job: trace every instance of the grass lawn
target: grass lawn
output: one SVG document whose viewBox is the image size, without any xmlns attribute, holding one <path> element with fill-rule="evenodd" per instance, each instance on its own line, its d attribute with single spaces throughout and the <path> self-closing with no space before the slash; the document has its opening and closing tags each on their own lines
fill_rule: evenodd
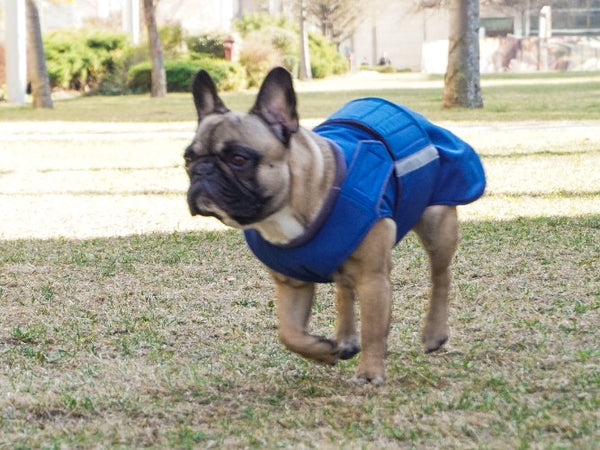
<svg viewBox="0 0 600 450">
<path fill-rule="evenodd" d="M 462 245 L 454 264 L 450 343 L 445 352 L 427 357 L 421 350 L 419 332 L 427 291 L 427 261 L 412 235 L 394 252 L 394 317 L 389 344 L 387 384 L 380 388 L 358 388 L 346 383 L 357 361 L 353 360 L 332 368 L 311 363 L 289 353 L 278 343 L 271 287 L 267 276 L 249 255 L 238 232 L 207 232 L 148 235 L 112 239 L 7 241 L 0 243 L 2 327 L 0 337 L 0 382 L 4 389 L 0 402 L 0 446 L 11 448 L 122 446 L 159 448 L 196 446 L 241 447 L 383 447 L 397 446 L 469 448 L 595 448 L 599 438 L 600 384 L 598 334 L 600 303 L 600 267 L 598 263 L 600 216 L 576 218 L 549 218 L 463 223 Z M 329 335 L 334 319 L 330 286 L 319 289 L 312 327 Z"/>
<path fill-rule="evenodd" d="M 57 102 L 56 111 L 42 112 L 19 108 L 0 107 L 0 121 L 40 120 L 34 125 L 47 131 L 30 139 L 0 137 L 0 310 L 0 448 L 416 448 L 597 448 L 600 444 L 600 143 L 600 113 L 593 87 L 586 82 L 552 86 L 545 98 L 536 87 L 498 86 L 497 105 L 506 102 L 506 111 L 436 111 L 433 90 L 411 89 L 393 94 L 411 96 L 418 108 L 430 101 L 430 112 L 479 149 L 489 178 L 486 197 L 461 209 L 461 245 L 454 261 L 450 341 L 445 351 L 430 356 L 422 353 L 419 334 L 428 292 L 427 259 L 411 234 L 394 250 L 394 308 L 385 386 L 360 388 L 347 383 L 358 361 L 345 361 L 333 368 L 312 363 L 286 351 L 278 341 L 271 283 L 236 231 L 206 230 L 203 220 L 187 216 L 181 153 L 189 138 L 169 132 L 188 128 L 141 121 L 195 121 L 190 96 L 169 96 L 164 103 L 143 97 L 84 98 Z M 46 120 L 139 121 L 140 135 L 115 137 L 107 132 L 71 135 Z M 331 286 L 318 288 L 312 323 L 315 332 L 330 335 L 334 320 Z M 325 116 L 330 104 L 351 92 L 306 93 L 299 98 L 307 119 Z M 231 103 L 250 103 L 250 94 L 230 94 Z M 558 111 L 543 110 L 544 101 Z M 151 114 L 164 107 L 164 116 Z M 142 111 L 149 104 L 157 110 Z"/>
<path fill-rule="evenodd" d="M 421 112 L 434 121 L 452 120 L 481 121 L 564 120 L 597 120 L 600 116 L 600 104 L 598 100 L 600 87 L 600 73 L 574 73 L 545 74 L 532 76 L 512 75 L 483 77 L 482 86 L 485 108 L 481 110 L 462 109 L 447 111 L 441 109 L 442 87 L 418 88 L 412 75 L 405 80 L 401 75 L 396 78 L 397 82 L 383 84 L 371 79 L 352 83 L 349 88 L 330 91 L 313 91 L 309 88 L 298 94 L 299 112 L 301 118 L 325 118 L 345 102 L 358 97 L 379 96 L 408 106 Z M 30 106 L 18 107 L 0 107 L 0 121 L 45 120 L 162 122 L 195 120 L 195 111 L 189 94 L 169 94 L 166 98 L 154 99 L 146 95 L 139 95 L 108 97 L 81 97 L 56 101 L 54 110 L 33 110 Z M 234 110 L 247 110 L 252 106 L 256 92 L 224 93 L 223 98 L 228 107 Z M 394 87 L 381 89 L 378 84 Z M 339 84 L 344 86 L 346 81 L 342 77 Z"/>
</svg>

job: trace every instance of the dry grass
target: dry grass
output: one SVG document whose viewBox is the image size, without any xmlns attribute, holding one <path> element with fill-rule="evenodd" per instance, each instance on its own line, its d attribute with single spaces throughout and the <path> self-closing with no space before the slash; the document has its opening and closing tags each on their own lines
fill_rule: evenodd
<svg viewBox="0 0 600 450">
<path fill-rule="evenodd" d="M 426 299 L 426 260 L 412 236 L 395 251 L 395 319 L 391 330 L 387 385 L 378 389 L 354 387 L 344 382 L 351 374 L 356 361 L 345 362 L 336 368 L 321 367 L 290 354 L 277 342 L 270 282 L 262 269 L 258 269 L 237 233 L 208 232 L 82 240 L 6 241 L 2 243 L 0 359 L 0 382 L 5 392 L 0 400 L 0 446 L 25 448 L 118 446 L 159 448 L 195 446 L 244 447 L 375 447 L 401 446 L 466 448 L 563 447 L 592 448 L 598 441 L 599 360 L 597 327 L 600 309 L 599 216 L 576 219 L 525 219 L 503 222 L 471 222 L 463 225 L 463 245 L 455 261 L 451 342 L 446 352 L 429 357 L 421 353 L 418 332 Z M 317 330 L 330 334 L 333 321 L 330 287 L 321 287 L 312 324 Z"/>
<path fill-rule="evenodd" d="M 192 124 L 162 125 L 157 135 L 145 124 L 143 135 L 118 137 L 85 134 L 62 136 L 50 128 L 39 140 L 1 141 L 0 158 L 0 308 L 0 448 L 206 448 L 288 447 L 296 448 L 597 448 L 600 443 L 600 360 L 598 325 L 600 321 L 600 126 L 513 125 L 487 124 L 475 127 L 459 123 L 447 124 L 481 150 L 489 180 L 488 197 L 462 209 L 462 244 L 455 260 L 451 315 L 452 339 L 443 354 L 423 355 L 418 333 L 427 297 L 427 260 L 411 235 L 394 251 L 394 319 L 390 336 L 387 384 L 380 388 L 359 388 L 346 383 L 357 363 L 353 359 L 333 368 L 313 364 L 287 352 L 278 342 L 271 284 L 265 272 L 251 257 L 238 233 L 204 230 L 215 223 L 189 219 L 184 200 L 186 182 L 180 160 Z M 330 335 L 333 322 L 331 287 L 321 286 L 315 306 L 312 328 Z"/>
</svg>

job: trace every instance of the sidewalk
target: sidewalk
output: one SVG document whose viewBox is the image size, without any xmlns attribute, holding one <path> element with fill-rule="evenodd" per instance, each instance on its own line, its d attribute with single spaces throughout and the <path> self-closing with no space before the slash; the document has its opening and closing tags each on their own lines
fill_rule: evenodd
<svg viewBox="0 0 600 450">
<path fill-rule="evenodd" d="M 24 239 L 112 237 L 155 232 L 166 233 L 204 229 L 225 229 L 216 219 L 190 217 L 185 198 L 188 182 L 183 166 L 182 153 L 192 138 L 196 122 L 155 123 L 16 122 L 0 124 L 0 210 L 4 212 L 0 226 L 0 239 Z M 600 192 L 600 120 L 583 122 L 553 122 L 441 123 L 469 142 L 482 154 L 488 177 L 488 196 L 471 205 L 461 208 L 461 219 L 466 220 L 500 220 L 543 215 L 600 214 L 600 203 L 594 192 Z M 307 128 L 316 125 L 320 118 L 302 122 Z M 568 192 L 585 194 L 579 200 Z M 570 171 L 570 184 L 562 182 L 567 176 Z"/>
<path fill-rule="evenodd" d="M 367 85 L 369 90 L 378 89 L 419 89 L 430 88 L 443 89 L 444 83 L 443 78 L 431 79 L 428 75 L 420 73 L 407 73 L 383 74 L 373 71 L 360 71 L 352 73 L 308 81 L 295 80 L 295 89 L 299 92 L 311 92 L 356 90 Z M 535 77 L 503 79 L 502 78 L 490 79 L 482 78 L 481 83 L 482 87 L 510 85 L 542 85 L 573 84 L 591 82 L 600 82 L 600 77 L 596 75 L 572 78 L 558 78 Z"/>
<path fill-rule="evenodd" d="M 196 125 L 195 121 L 187 122 L 121 122 L 117 123 L 93 122 L 0 122 L 0 143 L 21 142 L 78 141 L 87 141 L 91 140 L 101 142 L 111 141 L 122 142 L 128 142 L 151 138 L 170 139 L 178 140 L 183 139 L 191 140 L 194 136 Z M 562 133 L 576 133 L 584 129 L 596 134 L 596 129 L 600 134 L 600 120 L 596 121 L 563 121 L 541 122 L 530 121 L 522 122 L 478 122 L 474 123 L 442 121 L 435 122 L 461 136 L 474 134 L 475 138 L 481 133 L 510 133 L 518 131 L 540 131 L 545 130 L 549 132 L 558 131 Z M 321 123 L 325 118 L 300 119 L 302 126 L 310 129 Z"/>
</svg>

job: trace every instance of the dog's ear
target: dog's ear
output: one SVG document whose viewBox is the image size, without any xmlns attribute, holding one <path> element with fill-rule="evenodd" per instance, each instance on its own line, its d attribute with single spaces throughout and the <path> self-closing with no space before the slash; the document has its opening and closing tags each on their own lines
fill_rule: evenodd
<svg viewBox="0 0 600 450">
<path fill-rule="evenodd" d="M 256 101 L 250 112 L 259 116 L 265 121 L 277 137 L 286 145 L 288 145 L 291 135 L 297 131 L 299 126 L 299 121 L 296 106 L 296 95 L 294 91 L 292 78 L 289 72 L 280 66 L 271 70 L 261 85 Z"/>
<path fill-rule="evenodd" d="M 193 82 L 192 89 L 193 96 L 198 116 L 198 124 L 208 115 L 214 113 L 218 113 L 223 114 L 229 111 L 221 99 L 218 97 L 215 84 L 208 73 L 204 70 L 200 70 L 196 75 Z"/>
</svg>

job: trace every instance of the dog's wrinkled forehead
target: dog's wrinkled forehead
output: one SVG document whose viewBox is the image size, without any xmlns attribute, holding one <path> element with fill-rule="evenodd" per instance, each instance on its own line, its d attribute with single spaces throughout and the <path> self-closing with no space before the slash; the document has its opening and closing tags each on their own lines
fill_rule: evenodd
<svg viewBox="0 0 600 450">
<path fill-rule="evenodd" d="M 198 126 L 191 148 L 197 156 L 219 153 L 224 148 L 229 144 L 234 143 L 239 144 L 256 149 L 264 156 L 274 153 L 279 153 L 286 149 L 281 143 L 271 132 L 261 119 L 253 114 L 234 112 L 229 112 L 225 114 L 212 114 L 206 117 Z"/>
</svg>

